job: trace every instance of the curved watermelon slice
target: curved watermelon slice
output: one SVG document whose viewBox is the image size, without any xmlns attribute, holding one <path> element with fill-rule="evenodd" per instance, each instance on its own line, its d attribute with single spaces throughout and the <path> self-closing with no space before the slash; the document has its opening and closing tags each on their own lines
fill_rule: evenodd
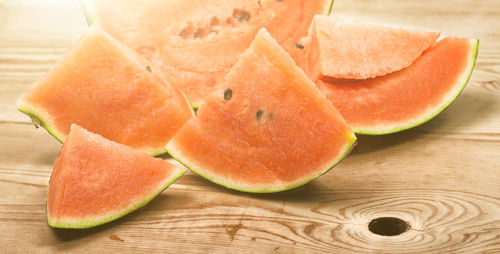
<svg viewBox="0 0 500 254">
<path fill-rule="evenodd" d="M 356 133 L 374 135 L 392 133 L 411 128 L 426 122 L 436 116 L 453 102 L 458 96 L 467 83 L 474 67 L 478 49 L 478 40 L 472 39 L 446 38 L 439 41 L 419 58 L 408 68 L 380 77 L 364 80 L 347 80 L 329 79 L 317 80 L 317 85 L 327 97 L 338 109 Z"/>
<path fill-rule="evenodd" d="M 87 228 L 97 226 L 121 217 L 145 205 L 185 173 L 186 171 L 175 166 L 161 159 L 155 158 L 126 146 L 108 140 L 96 134 L 91 133 L 76 125 L 72 125 L 70 133 L 67 137 L 56 161 L 50 178 L 47 208 L 47 219 L 50 226 L 56 228 Z"/>
<path fill-rule="evenodd" d="M 294 52 L 303 50 L 305 55 L 300 60 L 293 54 L 300 66 L 305 70 L 313 70 L 309 76 L 314 79 L 319 76 L 347 79 L 365 79 L 385 75 L 400 70 L 409 66 L 427 49 L 433 45 L 441 34 L 437 32 L 430 32 L 416 31 L 387 27 L 355 21 L 350 21 L 322 15 L 315 15 L 308 37 L 301 39 L 301 45 L 299 49 L 295 49 Z"/>
<path fill-rule="evenodd" d="M 23 97 L 18 101 L 18 109 L 32 117 L 36 125 L 41 125 L 51 134 L 61 142 L 69 133 L 71 124 L 75 123 L 89 130 L 112 140 L 155 155 L 164 153 L 164 147 L 177 130 L 189 119 L 193 116 L 192 109 L 180 89 L 166 82 L 156 69 L 152 68 L 150 63 L 98 28 L 94 27 L 79 40 L 65 57 Z"/>
<path fill-rule="evenodd" d="M 247 49 L 260 27 L 266 27 L 270 32 L 286 50 L 290 50 L 299 39 L 307 34 L 308 28 L 315 14 L 329 14 L 334 0 L 289 0 L 285 1 L 269 0 L 207 0 L 203 1 L 181 0 L 168 1 L 138 0 L 115 1 L 109 0 L 83 0 L 89 21 L 99 26 L 152 62 L 154 67 L 163 71 L 168 81 L 181 87 L 195 107 L 199 106 L 204 98 L 212 91 L 220 88 L 225 76 L 236 62 L 240 54 Z"/>
<path fill-rule="evenodd" d="M 340 114 L 269 34 L 264 28 L 257 35 L 250 47 L 241 57 L 226 78 L 225 88 L 207 98 L 198 111 L 197 116 L 186 123 L 166 146 L 170 154 L 193 171 L 216 183 L 232 189 L 249 192 L 275 192 L 298 187 L 325 173 L 346 156 L 351 149 L 356 138 L 349 128 Z"/>
</svg>

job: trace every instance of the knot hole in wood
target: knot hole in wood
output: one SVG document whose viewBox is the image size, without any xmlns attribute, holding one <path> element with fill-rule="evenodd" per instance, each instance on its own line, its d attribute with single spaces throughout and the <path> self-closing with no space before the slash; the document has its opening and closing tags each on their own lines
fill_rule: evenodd
<svg viewBox="0 0 500 254">
<path fill-rule="evenodd" d="M 410 224 L 398 218 L 390 217 L 381 217 L 372 220 L 368 226 L 369 231 L 375 234 L 385 236 L 392 236 L 399 235 L 407 231 L 411 228 Z"/>
</svg>

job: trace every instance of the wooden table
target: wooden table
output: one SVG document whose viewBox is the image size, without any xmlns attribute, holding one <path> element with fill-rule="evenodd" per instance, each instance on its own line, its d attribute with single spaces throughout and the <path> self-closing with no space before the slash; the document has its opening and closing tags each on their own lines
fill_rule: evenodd
<svg viewBox="0 0 500 254">
<path fill-rule="evenodd" d="M 183 253 L 332 253 L 372 252 L 377 253 L 500 253 L 500 0 L 411 1 L 393 0 L 336 0 L 333 15 L 405 27 L 441 31 L 446 35 L 480 38 L 479 58 L 471 80 L 457 101 L 437 118 L 420 127 L 397 134 L 376 137 L 360 136 L 358 145 L 351 155 L 330 172 L 302 188 L 287 192 L 268 195 L 254 195 L 230 191 L 214 185 L 192 173 L 187 174 L 147 206 L 115 222 L 89 230 L 53 230 L 46 225 L 45 212 L 48 178 L 61 145 L 42 129 L 35 129 L 27 117 L 16 110 L 16 100 L 38 78 L 48 71 L 87 26 L 77 1 L 0 0 L 0 252 L 36 253 L 51 252 L 92 253 L 145 251 Z M 368 231 L 369 221 L 382 217 L 395 217 L 408 223 L 411 227 L 407 232 L 394 236 L 381 236 Z M 383 221 L 375 225 L 386 227 L 395 226 Z"/>
</svg>

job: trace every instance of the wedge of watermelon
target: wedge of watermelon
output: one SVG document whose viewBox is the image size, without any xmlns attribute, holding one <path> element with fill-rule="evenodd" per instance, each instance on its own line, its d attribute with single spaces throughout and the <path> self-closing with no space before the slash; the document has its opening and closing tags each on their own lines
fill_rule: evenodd
<svg viewBox="0 0 500 254">
<path fill-rule="evenodd" d="M 332 17 L 316 16 L 308 37 L 302 39 L 292 55 L 296 61 L 327 97 L 339 110 L 353 130 L 357 133 L 375 135 L 393 133 L 417 126 L 435 117 L 455 100 L 467 83 L 474 67 L 478 49 L 478 40 L 472 39 L 446 38 L 434 43 L 439 33 L 409 31 L 358 22 L 343 21 Z"/>
<path fill-rule="evenodd" d="M 293 52 L 304 51 L 301 59 L 297 61 L 304 70 L 309 70 L 309 76 L 315 80 L 318 76 L 346 79 L 365 79 L 385 75 L 400 70 L 409 66 L 427 49 L 433 45 L 440 35 L 440 32 L 425 32 L 394 28 L 354 21 L 344 20 L 328 16 L 316 15 L 311 26 L 309 36 L 301 40 L 298 48 Z M 293 53 L 294 58 L 298 53 Z"/>
<path fill-rule="evenodd" d="M 154 67 L 163 71 L 168 81 L 181 87 L 195 107 L 199 106 L 204 98 L 213 90 L 217 90 L 224 81 L 225 76 L 236 62 L 240 54 L 247 49 L 260 28 L 265 27 L 286 50 L 293 48 L 295 43 L 306 34 L 314 14 L 329 14 L 334 0 L 289 0 L 285 1 L 267 0 L 206 0 L 202 1 L 184 0 L 165 1 L 143 0 L 83 0 L 89 21 L 99 26 L 152 62 Z"/>
<path fill-rule="evenodd" d="M 276 192 L 298 187 L 325 173 L 346 156 L 351 149 L 356 138 L 340 114 L 299 68 L 295 64 L 291 58 L 276 42 L 264 28 L 257 35 L 252 43 L 229 73 L 224 84 L 224 88 L 206 99 L 198 111 L 197 116 L 186 123 L 166 146 L 170 154 L 193 171 L 216 183 L 232 189 L 249 192 Z"/>
<path fill-rule="evenodd" d="M 145 205 L 186 172 L 162 159 L 155 158 L 126 146 L 114 142 L 92 133 L 76 125 L 72 125 L 70 133 L 66 138 L 64 144 L 56 161 L 50 179 L 47 206 L 47 217 L 49 226 L 56 228 L 87 228 L 97 226 L 121 217 Z"/>
<path fill-rule="evenodd" d="M 428 50 L 409 67 L 385 76 L 363 80 L 320 79 L 316 82 L 318 86 L 327 97 L 339 110 L 356 133 L 374 135 L 392 133 L 415 127 L 428 121 L 437 115 L 447 107 L 456 99 L 467 83 L 473 70 L 478 51 L 478 40 L 473 39 L 445 38 Z"/>
<path fill-rule="evenodd" d="M 18 109 L 33 118 L 35 124 L 43 126 L 51 134 L 61 142 L 69 133 L 71 124 L 75 123 L 89 130 L 112 140 L 154 155 L 164 153 L 164 147 L 177 130 L 189 119 L 194 116 L 191 107 L 179 88 L 168 83 L 150 63 L 107 34 L 99 28 L 93 27 L 77 42 L 66 56 L 22 98 L 18 101 Z"/>
</svg>

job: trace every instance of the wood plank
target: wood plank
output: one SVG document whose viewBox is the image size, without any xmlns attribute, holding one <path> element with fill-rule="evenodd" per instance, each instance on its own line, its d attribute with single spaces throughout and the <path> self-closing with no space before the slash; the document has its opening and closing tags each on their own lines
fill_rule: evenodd
<svg viewBox="0 0 500 254">
<path fill-rule="evenodd" d="M 87 25 L 77 1 L 61 0 L 40 1 L 34 0 L 10 1 L 0 0 L 0 233 L 0 246 L 9 253 L 54 253 L 149 252 L 200 253 L 335 253 L 500 253 L 500 168 L 497 163 L 500 152 L 500 25 L 500 2 L 495 0 L 410 1 L 390 0 L 336 0 L 333 15 L 405 27 L 441 31 L 446 35 L 480 38 L 480 51 L 475 71 L 469 84 L 457 101 L 439 116 L 423 126 L 397 134 L 376 137 L 360 136 L 358 145 L 350 156 L 330 172 L 307 185 L 292 191 L 268 195 L 244 194 L 217 186 L 191 173 L 184 176 L 147 206 L 115 222 L 89 230 L 55 230 L 48 227 L 45 218 L 48 178 L 61 145 L 44 130 L 34 128 L 27 117 L 17 111 L 15 101 L 64 54 Z M 387 216 L 400 218 L 412 226 L 406 233 L 391 237 L 374 234 L 368 230 L 368 223 L 373 219 Z"/>
<path fill-rule="evenodd" d="M 98 228 L 83 230 L 53 230 L 46 225 L 43 202 L 27 204 L 0 204 L 0 224 L 5 233 L 14 229 L 16 234 L 8 234 L 2 238 L 3 246 L 11 250 L 26 251 L 26 246 L 17 245 L 17 239 L 40 247 L 44 252 L 63 251 L 75 253 L 88 252 L 98 252 L 104 248 L 111 250 L 137 250 L 160 251 L 167 249 L 175 253 L 191 250 L 209 253 L 251 250 L 251 253 L 268 253 L 279 250 L 284 253 L 314 253 L 382 251 L 387 253 L 391 250 L 396 253 L 415 252 L 424 249 L 442 253 L 459 249 L 467 253 L 479 251 L 498 251 L 498 230 L 500 223 L 497 216 L 500 211 L 500 199 L 489 196 L 467 192 L 435 190 L 413 190 L 409 196 L 409 190 L 363 191 L 352 191 L 313 193 L 304 188 L 296 191 L 270 196 L 235 195 L 224 191 L 194 191 L 177 189 L 175 185 L 171 189 L 162 194 L 146 207 L 124 218 Z M 375 216 L 394 216 L 409 222 L 413 226 L 408 232 L 390 238 L 373 234 L 368 231 L 367 224 Z M 32 192 L 45 193 L 45 188 L 33 188 Z"/>
</svg>

